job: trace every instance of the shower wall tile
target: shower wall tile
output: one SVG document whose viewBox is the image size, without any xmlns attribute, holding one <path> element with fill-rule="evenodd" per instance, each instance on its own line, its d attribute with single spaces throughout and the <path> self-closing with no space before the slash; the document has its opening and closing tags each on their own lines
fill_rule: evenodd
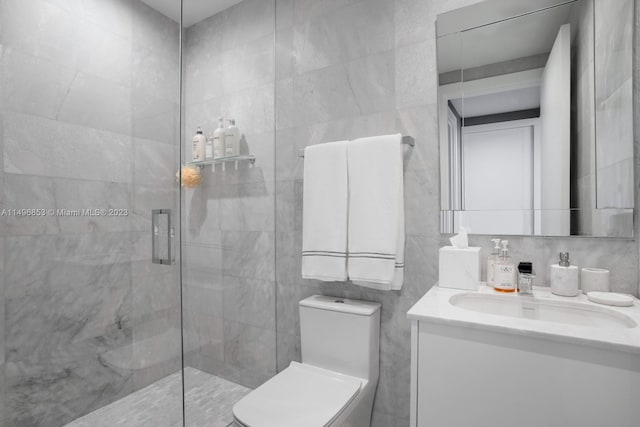
<svg viewBox="0 0 640 427">
<path fill-rule="evenodd" d="M 241 278 L 230 276 L 223 276 L 223 315 L 225 320 L 239 322 L 273 331 L 275 331 L 275 283 L 271 281 L 245 278 Z"/>
<path fill-rule="evenodd" d="M 275 73 L 276 71 L 276 81 L 290 77 L 294 74 L 294 64 L 295 66 L 293 45 L 294 41 L 294 35 L 293 28 L 289 22 L 287 25 L 278 25 L 278 30 L 276 34 Z"/>
<path fill-rule="evenodd" d="M 128 86 L 131 81 L 131 43 L 124 38 L 114 37 L 113 33 L 83 20 L 78 20 L 76 16 L 65 10 L 44 0 L 37 0 L 30 2 L 23 2 L 15 0 L 6 0 L 2 15 L 7 17 L 3 22 L 5 44 L 30 55 L 37 56 L 57 64 Z M 37 26 L 23 24 L 26 22 L 37 22 Z"/>
<path fill-rule="evenodd" d="M 179 107 L 177 101 L 173 100 L 160 99 L 154 93 L 147 93 L 134 89 L 132 92 L 132 123 L 131 136 L 162 142 L 171 145 L 176 145 L 179 138 Z"/>
<path fill-rule="evenodd" d="M 258 182 L 253 183 L 234 185 L 228 185 L 224 187 L 225 196 L 220 202 L 221 219 L 220 224 L 221 229 L 227 231 L 274 231 L 274 206 L 273 183 Z"/>
<path fill-rule="evenodd" d="M 189 312 L 205 316 L 221 318 L 224 314 L 224 287 L 222 279 L 217 279 L 210 282 L 210 284 L 205 286 L 188 282 L 184 293 L 185 303 L 189 308 Z"/>
<path fill-rule="evenodd" d="M 247 387 L 254 388 L 265 382 L 276 373 L 275 347 L 276 343 L 275 330 L 261 328 L 242 323 L 229 320 L 224 320 L 224 348 L 225 372 L 233 381 Z"/>
<path fill-rule="evenodd" d="M 187 47 L 185 53 L 185 78 L 184 83 L 185 97 L 189 105 L 197 104 L 208 100 L 221 98 L 223 94 L 223 70 L 221 58 L 221 54 L 219 50 L 203 50 L 199 44 L 194 47 L 190 47 L 187 40 Z M 218 117 L 209 117 L 210 125 L 215 125 L 214 120 Z M 187 32 L 189 38 L 198 32 L 192 30 Z M 197 27 L 203 23 L 199 23 L 194 26 Z"/>
<path fill-rule="evenodd" d="M 134 48 L 132 57 L 129 61 L 129 72 L 132 73 L 132 89 L 138 93 L 152 94 L 156 97 L 163 100 L 167 105 L 172 105 L 178 97 L 179 82 L 178 63 L 178 58 L 168 57 L 163 56 L 153 49 L 143 45 L 144 46 Z"/>
<path fill-rule="evenodd" d="M 163 273 L 155 275 L 147 275 L 136 277 L 132 282 L 132 294 L 133 315 L 134 319 L 144 317 L 152 313 L 161 312 L 168 310 L 176 306 L 176 302 L 180 297 L 179 278 L 175 271 L 170 274 Z"/>
<path fill-rule="evenodd" d="M 132 121 L 131 117 L 132 113 L 131 100 L 132 96 L 131 89 L 81 72 L 77 72 L 55 117 L 59 120 L 123 134 L 129 134 Z M 101 102 L 95 102 L 98 98 Z"/>
<path fill-rule="evenodd" d="M 166 144 L 159 144 L 155 141 L 136 138 L 133 140 L 134 152 L 134 182 L 137 184 L 153 185 L 162 188 L 175 188 L 176 182 L 176 160 L 178 157 L 178 151 L 176 147 Z"/>
<path fill-rule="evenodd" d="M 222 238 L 223 251 L 222 258 L 222 264 L 223 274 L 228 275 L 245 278 L 251 278 L 274 281 L 275 279 L 274 264 L 274 234 L 271 232 L 253 231 L 223 231 Z"/>
<path fill-rule="evenodd" d="M 146 185 L 138 184 L 132 189 L 130 211 L 130 222 L 131 230 L 143 231 L 147 232 L 151 230 L 151 211 L 154 209 L 164 209 L 174 206 L 176 193 L 174 186 L 166 187 L 161 187 L 154 185 Z"/>
<path fill-rule="evenodd" d="M 278 30 L 289 27 L 293 25 L 294 9 L 294 4 L 296 0 L 275 0 L 276 14 L 276 29 Z"/>
<path fill-rule="evenodd" d="M 58 117 L 60 109 L 77 74 L 75 70 L 58 66 L 46 60 L 25 54 L 15 49 L 5 47 L 3 51 L 2 76 L 2 85 L 3 89 L 2 104 L 5 110 L 27 113 L 54 119 Z"/>
<path fill-rule="evenodd" d="M 243 44 L 260 38 L 267 35 L 273 34 L 275 21 L 275 0 L 245 0 L 223 11 L 224 17 L 224 30 L 222 34 L 222 49 L 226 50 L 235 48 Z"/>
<path fill-rule="evenodd" d="M 300 74 L 332 65 L 347 62 L 365 56 L 386 51 L 393 48 L 393 3 L 383 0 L 372 0 L 358 3 L 339 9 L 334 9 L 327 13 L 313 17 L 297 23 L 294 27 L 294 53 L 296 60 L 296 73 Z"/>
<path fill-rule="evenodd" d="M 142 47 L 152 49 L 158 57 L 173 57 L 177 60 L 178 56 L 180 39 L 179 38 L 180 28 L 178 23 L 167 17 L 159 13 L 141 1 L 131 2 L 129 15 L 132 21 L 131 28 L 132 31 L 131 35 L 132 45 L 136 48 Z M 180 8 L 176 3 L 174 11 Z M 168 87 L 176 87 L 174 83 Z M 171 70 L 175 73 L 177 69 Z"/>
<path fill-rule="evenodd" d="M 73 14 L 78 19 L 89 22 L 103 29 L 107 30 L 120 37 L 131 39 L 134 20 L 136 17 L 132 12 L 132 2 L 128 0 L 115 0 L 107 2 L 99 0 L 45 0 L 45 1 Z M 134 23 L 139 24 L 139 20 L 136 19 Z"/>
<path fill-rule="evenodd" d="M 125 183 L 131 181 L 131 138 L 127 136 L 29 115 L 4 112 L 4 171 L 9 173 L 38 175 Z"/>
<path fill-rule="evenodd" d="M 274 38 L 272 32 L 265 36 L 237 47 L 235 49 L 223 51 L 219 56 L 215 58 L 221 65 L 222 69 L 222 89 L 225 94 L 237 92 L 244 89 L 273 82 L 275 77 L 274 70 L 275 66 L 274 61 Z"/>
<path fill-rule="evenodd" d="M 7 174 L 5 178 L 4 197 L 5 203 L 13 209 L 43 209 L 47 215 L 29 216 L 12 216 L 5 218 L 5 233 L 12 235 L 33 235 L 67 233 L 128 231 L 131 225 L 128 216 L 86 216 L 78 214 L 71 216 L 57 215 L 47 211 L 51 209 L 81 211 L 85 209 L 129 209 L 129 189 L 127 185 L 94 181 L 83 181 L 21 175 Z"/>
</svg>

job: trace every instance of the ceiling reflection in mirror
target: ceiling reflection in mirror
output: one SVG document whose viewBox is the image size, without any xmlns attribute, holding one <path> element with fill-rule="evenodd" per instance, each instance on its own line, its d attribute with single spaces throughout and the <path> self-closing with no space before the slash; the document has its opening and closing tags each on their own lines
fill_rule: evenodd
<svg viewBox="0 0 640 427">
<path fill-rule="evenodd" d="M 570 235 L 632 237 L 634 204 L 632 98 L 632 33 L 633 1 L 578 0 L 549 6 L 552 2 L 490 0 L 439 16 L 437 41 L 441 191 L 441 232 L 452 233 L 464 226 L 476 234 L 564 236 Z M 442 23 L 463 22 L 466 27 L 447 31 Z"/>
</svg>

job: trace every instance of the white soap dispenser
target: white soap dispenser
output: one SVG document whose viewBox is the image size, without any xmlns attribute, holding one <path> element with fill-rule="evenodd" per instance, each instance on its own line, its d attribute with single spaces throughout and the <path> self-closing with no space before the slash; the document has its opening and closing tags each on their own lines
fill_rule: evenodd
<svg viewBox="0 0 640 427">
<path fill-rule="evenodd" d="M 494 273 L 494 267 L 495 261 L 499 259 L 500 253 L 500 239 L 491 239 L 494 244 L 493 252 L 487 258 L 487 282 L 486 280 L 487 286 L 493 287 Z"/>
<path fill-rule="evenodd" d="M 205 149 L 206 141 L 202 131 L 198 126 L 197 131 L 192 140 L 192 161 L 196 162 L 205 160 Z"/>
<path fill-rule="evenodd" d="M 551 266 L 550 283 L 552 293 L 561 296 L 577 296 L 579 293 L 579 268 L 570 264 L 568 252 L 559 252 L 559 263 Z"/>
<path fill-rule="evenodd" d="M 226 130 L 225 135 L 225 156 L 228 157 L 235 156 L 239 156 L 239 150 L 240 136 L 239 129 L 236 127 L 234 119 L 228 119 L 229 125 Z"/>
<path fill-rule="evenodd" d="M 214 138 L 213 143 L 213 147 L 214 157 L 215 159 L 226 157 L 225 150 L 225 136 L 224 121 L 223 117 L 219 117 L 219 123 L 218 128 L 215 129 L 213 136 Z"/>
<path fill-rule="evenodd" d="M 494 274 L 493 281 L 495 290 L 500 292 L 511 293 L 516 291 L 517 285 L 517 278 L 516 267 L 509 255 L 508 244 L 508 240 L 501 240 L 502 247 L 499 258 L 494 263 Z"/>
</svg>

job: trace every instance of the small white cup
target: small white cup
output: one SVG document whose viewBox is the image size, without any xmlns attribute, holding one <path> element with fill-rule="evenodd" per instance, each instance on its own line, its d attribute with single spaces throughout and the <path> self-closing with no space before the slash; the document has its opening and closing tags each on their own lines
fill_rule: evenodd
<svg viewBox="0 0 640 427">
<path fill-rule="evenodd" d="M 597 268 L 582 268 L 581 273 L 581 284 L 582 292 L 586 294 L 591 291 L 610 292 L 609 277 L 609 270 Z"/>
</svg>

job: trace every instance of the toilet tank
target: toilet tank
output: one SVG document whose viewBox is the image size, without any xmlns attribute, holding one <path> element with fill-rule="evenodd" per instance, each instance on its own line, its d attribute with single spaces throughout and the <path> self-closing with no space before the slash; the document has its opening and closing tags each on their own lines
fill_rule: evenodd
<svg viewBox="0 0 640 427">
<path fill-rule="evenodd" d="M 300 301 L 300 326 L 302 363 L 357 377 L 373 380 L 378 380 L 379 365 L 380 304 L 371 302 L 315 295 Z"/>
</svg>

